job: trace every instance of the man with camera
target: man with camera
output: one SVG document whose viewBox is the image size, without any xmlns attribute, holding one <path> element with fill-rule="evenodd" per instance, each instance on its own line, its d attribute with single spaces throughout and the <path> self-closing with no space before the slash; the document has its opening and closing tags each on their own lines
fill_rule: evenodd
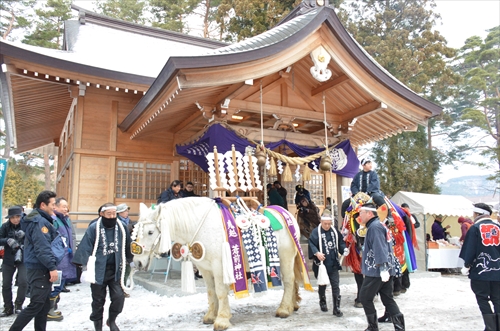
<svg viewBox="0 0 500 331">
<path fill-rule="evenodd" d="M 27 286 L 26 269 L 23 260 L 24 238 L 24 233 L 21 229 L 20 222 L 23 215 L 22 207 L 17 206 L 9 208 L 7 217 L 8 221 L 2 224 L 0 228 L 0 246 L 4 246 L 5 250 L 2 271 L 2 293 L 4 305 L 4 311 L 0 313 L 0 317 L 6 317 L 15 313 L 17 314 L 21 312 L 25 298 Z M 13 299 L 12 288 L 13 277 L 16 270 L 18 271 L 17 281 L 18 287 L 16 300 L 14 305 L 12 299 Z"/>
</svg>

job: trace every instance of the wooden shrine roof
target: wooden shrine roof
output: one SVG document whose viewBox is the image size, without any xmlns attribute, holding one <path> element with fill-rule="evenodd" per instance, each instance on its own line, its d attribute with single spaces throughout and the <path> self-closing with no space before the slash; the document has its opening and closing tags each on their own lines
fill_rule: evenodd
<svg viewBox="0 0 500 331">
<path fill-rule="evenodd" d="M 375 62 L 345 30 L 332 8 L 322 7 L 309 10 L 292 18 L 288 17 L 284 23 L 262 34 L 239 43 L 211 51 L 206 55 L 186 57 L 171 57 L 149 90 L 132 111 L 119 126 L 121 130 L 130 134 L 131 139 L 152 135 L 161 130 L 172 130 L 180 135 L 178 142 L 192 137 L 211 121 L 222 121 L 232 125 L 260 128 L 260 84 L 263 89 L 264 127 L 284 128 L 293 126 L 297 132 L 323 136 L 323 92 L 326 100 L 327 122 L 330 126 L 330 136 L 349 138 L 354 145 L 360 145 L 386 138 L 404 131 L 416 130 L 418 124 L 426 125 L 429 118 L 442 112 L 440 107 L 421 97 L 406 87 Z M 322 45 L 332 57 L 328 67 L 332 72 L 332 78 L 321 84 L 310 75 L 310 68 L 314 65 L 309 52 Z"/>
</svg>

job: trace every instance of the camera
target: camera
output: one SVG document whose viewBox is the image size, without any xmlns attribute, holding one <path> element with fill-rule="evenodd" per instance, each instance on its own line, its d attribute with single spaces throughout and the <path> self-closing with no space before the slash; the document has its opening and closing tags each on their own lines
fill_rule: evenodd
<svg viewBox="0 0 500 331">
<path fill-rule="evenodd" d="M 20 246 L 22 247 L 18 249 L 15 254 L 14 260 L 14 264 L 17 265 L 23 263 L 23 246 Z"/>
</svg>

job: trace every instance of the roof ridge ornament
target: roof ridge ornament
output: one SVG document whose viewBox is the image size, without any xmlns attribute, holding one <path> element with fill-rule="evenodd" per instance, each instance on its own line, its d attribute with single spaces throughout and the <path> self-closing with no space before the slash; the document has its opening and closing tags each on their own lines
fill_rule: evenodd
<svg viewBox="0 0 500 331">
<path fill-rule="evenodd" d="M 318 7 L 329 6 L 329 0 L 303 0 L 301 4 L 299 5 L 303 8 L 313 9 Z"/>
<path fill-rule="evenodd" d="M 314 66 L 310 68 L 310 73 L 316 80 L 320 82 L 324 82 L 331 78 L 332 74 L 331 70 L 328 67 L 328 63 L 330 62 L 331 56 L 321 44 L 314 50 L 310 53 Z"/>
</svg>

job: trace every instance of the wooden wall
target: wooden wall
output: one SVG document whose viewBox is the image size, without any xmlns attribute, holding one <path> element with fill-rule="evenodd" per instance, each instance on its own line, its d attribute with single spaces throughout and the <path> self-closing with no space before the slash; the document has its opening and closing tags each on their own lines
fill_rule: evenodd
<svg viewBox="0 0 500 331">
<path fill-rule="evenodd" d="M 130 140 L 130 133 L 123 133 L 118 129 L 118 125 L 133 108 L 143 95 L 87 87 L 84 96 L 78 96 L 74 116 L 72 134 L 64 146 L 60 145 L 58 179 L 56 188 L 58 195 L 68 197 L 71 212 L 86 212 L 95 215 L 99 206 L 107 202 L 113 202 L 117 204 L 125 202 L 130 206 L 132 213 L 138 213 L 140 202 L 152 203 L 156 200 L 140 201 L 136 199 L 123 199 L 115 197 L 115 180 L 116 164 L 118 160 L 126 161 L 149 162 L 177 166 L 172 175 L 178 174 L 178 158 L 173 156 L 173 140 L 174 134 L 170 132 L 161 132 L 152 137 Z M 96 216 L 80 215 L 71 218 L 75 220 L 91 219 Z"/>
</svg>

